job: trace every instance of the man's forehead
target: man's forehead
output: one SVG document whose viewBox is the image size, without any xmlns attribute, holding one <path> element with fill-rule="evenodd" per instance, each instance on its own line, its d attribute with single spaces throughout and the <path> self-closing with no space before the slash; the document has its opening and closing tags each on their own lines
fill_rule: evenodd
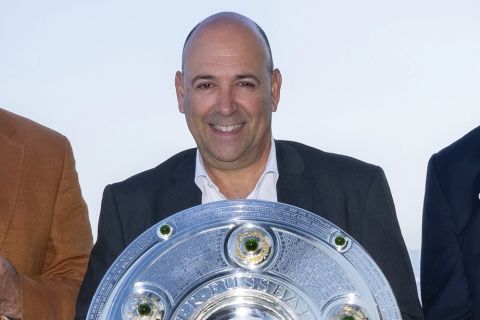
<svg viewBox="0 0 480 320">
<path fill-rule="evenodd" d="M 264 50 L 260 46 L 246 42 L 232 42 L 226 45 L 221 39 L 213 39 L 211 37 L 186 50 L 184 65 L 184 74 L 192 77 L 201 74 L 207 74 L 215 77 L 219 77 L 223 76 L 232 78 L 240 74 L 249 74 L 268 73 L 267 64 L 267 57 Z"/>
</svg>

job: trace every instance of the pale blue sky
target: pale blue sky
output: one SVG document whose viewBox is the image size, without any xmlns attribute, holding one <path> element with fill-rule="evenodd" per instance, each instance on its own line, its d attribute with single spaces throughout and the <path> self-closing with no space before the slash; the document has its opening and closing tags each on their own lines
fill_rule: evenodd
<svg viewBox="0 0 480 320">
<path fill-rule="evenodd" d="M 44 124 L 68 136 L 73 145 L 84 196 L 89 206 L 92 225 L 95 233 L 103 187 L 107 184 L 124 179 L 136 173 L 155 166 L 175 153 L 194 145 L 182 115 L 178 112 L 173 83 L 175 71 L 180 67 L 181 48 L 188 31 L 202 18 L 219 11 L 235 11 L 253 18 L 264 28 L 270 39 L 276 66 L 282 71 L 284 83 L 279 108 L 273 119 L 275 138 L 299 141 L 327 151 L 345 154 L 379 165 L 384 169 L 390 184 L 403 234 L 409 248 L 420 248 L 422 202 L 427 161 L 432 154 L 480 124 L 480 1 L 372 1 L 158 1 L 43 1 L 1 0 L 0 5 L 0 106 Z"/>
</svg>

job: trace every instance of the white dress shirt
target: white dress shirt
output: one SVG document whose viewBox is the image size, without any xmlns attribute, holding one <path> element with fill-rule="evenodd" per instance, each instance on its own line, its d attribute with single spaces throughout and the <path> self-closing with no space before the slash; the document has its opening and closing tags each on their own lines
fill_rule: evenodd
<svg viewBox="0 0 480 320">
<path fill-rule="evenodd" d="M 279 176 L 277 164 L 275 144 L 272 138 L 271 146 L 266 166 L 255 187 L 246 199 L 257 199 L 277 202 L 277 197 L 276 184 Z M 215 201 L 226 200 L 226 198 L 220 191 L 208 175 L 203 163 L 203 160 L 200 153 L 197 148 L 196 157 L 195 178 L 194 180 L 195 184 L 199 187 L 202 193 L 202 204 L 203 204 Z"/>
</svg>

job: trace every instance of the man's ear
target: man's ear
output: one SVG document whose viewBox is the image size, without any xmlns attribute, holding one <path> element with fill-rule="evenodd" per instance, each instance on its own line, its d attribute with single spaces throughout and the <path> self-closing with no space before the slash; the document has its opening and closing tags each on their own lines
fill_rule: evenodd
<svg viewBox="0 0 480 320">
<path fill-rule="evenodd" d="M 272 103 L 272 112 L 276 112 L 277 108 L 280 98 L 280 94 L 282 81 L 282 77 L 279 69 L 274 69 L 272 73 L 271 87 Z"/>
<path fill-rule="evenodd" d="M 177 71 L 175 75 L 175 84 L 177 99 L 179 111 L 184 114 L 184 93 L 183 74 L 179 71 Z"/>
</svg>

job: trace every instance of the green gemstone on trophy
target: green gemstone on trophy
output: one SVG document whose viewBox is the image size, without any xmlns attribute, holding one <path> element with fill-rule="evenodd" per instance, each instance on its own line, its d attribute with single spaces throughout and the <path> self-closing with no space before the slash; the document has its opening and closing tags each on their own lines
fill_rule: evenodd
<svg viewBox="0 0 480 320">
<path fill-rule="evenodd" d="M 258 240 L 255 238 L 250 238 L 245 241 L 245 249 L 250 252 L 254 252 L 258 249 L 259 243 L 258 245 Z"/>
<path fill-rule="evenodd" d="M 346 243 L 346 239 L 342 236 L 337 236 L 335 239 L 335 245 L 340 246 L 344 246 Z M 349 319 L 344 317 L 343 319 L 347 320 Z"/>
<path fill-rule="evenodd" d="M 150 304 L 146 303 L 140 303 L 137 309 L 138 315 L 143 316 L 147 316 L 151 314 L 152 310 Z"/>
<path fill-rule="evenodd" d="M 165 235 L 169 235 L 171 231 L 171 227 L 169 225 L 165 224 L 160 227 L 160 233 L 165 236 Z"/>
<path fill-rule="evenodd" d="M 342 320 L 354 320 L 356 319 L 352 316 L 350 315 L 346 315 L 348 316 L 344 316 L 343 315 Z"/>
</svg>

